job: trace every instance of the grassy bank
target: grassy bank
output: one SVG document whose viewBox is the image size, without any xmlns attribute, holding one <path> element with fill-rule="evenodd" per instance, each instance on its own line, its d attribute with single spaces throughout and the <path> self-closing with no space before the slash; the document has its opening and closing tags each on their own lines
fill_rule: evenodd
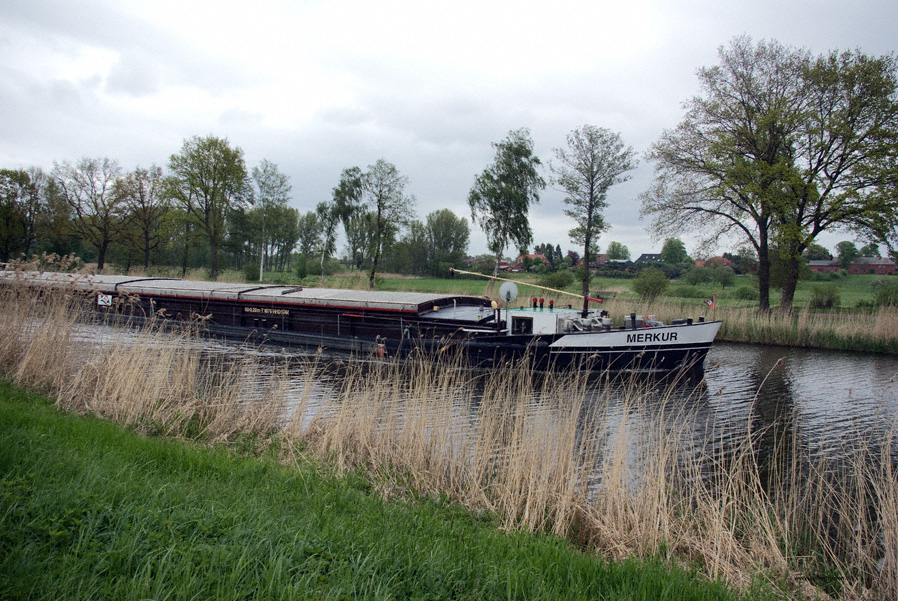
<svg viewBox="0 0 898 601">
<path fill-rule="evenodd" d="M 690 403 L 672 402 L 667 388 L 636 379 L 611 385 L 569 373 L 535 375 L 523 364 L 485 373 L 460 370 L 459 358 L 345 364 L 332 394 L 315 396 L 316 381 L 328 375 L 329 365 L 312 363 L 298 389 L 287 366 L 273 368 L 254 356 L 211 364 L 205 361 L 192 332 L 162 333 L 150 329 L 89 344 L 78 338 L 79 298 L 62 295 L 41 297 L 9 290 L 0 297 L 0 369 L 18 384 L 50 392 L 60 410 L 112 419 L 139 434 L 157 434 L 216 443 L 277 458 L 296 469 L 309 457 L 339 474 L 349 474 L 376 498 L 447 499 L 509 532 L 529 531 L 562 537 L 575 547 L 608 560 L 657 560 L 745 592 L 761 579 L 788 595 L 829 595 L 846 599 L 892 599 L 898 595 L 898 484 L 891 463 L 878 461 L 878 448 L 890 448 L 892 440 L 868 441 L 844 452 L 848 464 L 831 462 L 802 448 L 800 432 L 790 437 L 792 445 L 776 442 L 775 464 L 760 464 L 755 449 L 761 433 L 751 431 L 727 439 L 725 450 L 713 429 L 695 446 L 695 433 L 710 425 L 697 423 Z M 141 479 L 142 468 L 116 470 L 119 481 L 132 474 Z M 364 563 L 368 546 L 350 557 Z M 80 456 L 71 450 L 61 455 L 67 462 Z M 211 470 L 215 480 L 225 470 Z M 357 517 L 347 520 L 358 529 Z"/>
<path fill-rule="evenodd" d="M 455 505 L 433 501 L 385 502 L 364 478 L 351 474 L 338 478 L 300 457 L 288 466 L 278 461 L 275 447 L 260 457 L 163 439 L 141 437 L 101 420 L 60 415 L 48 401 L 0 382 L 0 588 L 0 598 L 7 599 L 488 599 L 733 599 L 724 587 L 657 563 L 607 563 L 550 536 L 501 532 L 490 519 L 477 519 Z"/>
</svg>

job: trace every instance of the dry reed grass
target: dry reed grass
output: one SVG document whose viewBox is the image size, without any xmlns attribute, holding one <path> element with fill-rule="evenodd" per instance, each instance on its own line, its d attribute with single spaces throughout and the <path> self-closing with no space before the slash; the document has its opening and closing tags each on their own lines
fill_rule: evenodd
<svg viewBox="0 0 898 601">
<path fill-rule="evenodd" d="M 0 328 L 0 366 L 16 383 L 54 394 L 59 408 L 71 412 L 101 416 L 145 432 L 179 435 L 197 430 L 214 440 L 227 440 L 246 434 L 268 434 L 279 429 L 286 395 L 286 378 L 275 378 L 263 392 L 266 402 L 251 402 L 246 399 L 257 398 L 254 372 L 259 366 L 251 362 L 228 362 L 215 365 L 203 360 L 195 331 L 189 328 L 176 332 L 162 331 L 151 322 L 131 336 L 113 336 L 99 343 L 82 340 L 79 331 L 88 317 L 86 296 L 65 290 L 48 290 L 37 296 L 25 287 L 4 286 L 0 294 L 0 311 L 4 316 Z"/>
<path fill-rule="evenodd" d="M 150 327 L 87 349 L 73 347 L 78 299 L 68 294 L 45 295 L 38 301 L 27 291 L 7 286 L 0 295 L 0 367 L 18 382 L 54 391 L 61 409 L 111 418 L 139 431 L 231 441 L 251 437 L 256 449 L 280 438 L 284 458 L 301 462 L 300 446 L 342 470 L 363 469 L 386 496 L 419 494 L 452 498 L 471 510 L 496 512 L 508 527 L 552 532 L 612 558 L 661 556 L 700 566 L 709 577 L 721 577 L 743 587 L 759 576 L 787 590 L 857 599 L 898 597 L 898 483 L 888 456 L 892 440 L 854 448 L 853 459 L 836 474 L 827 460 L 811 459 L 795 447 L 768 473 L 756 463 L 758 432 L 750 433 L 724 455 L 709 447 L 702 454 L 694 449 L 695 413 L 666 388 L 634 379 L 619 382 L 571 373 L 534 374 L 523 362 L 486 373 L 466 370 L 459 355 L 435 361 L 415 356 L 403 361 L 349 363 L 338 391 L 322 397 L 315 392 L 316 375 L 325 365 L 313 363 L 299 389 L 293 388 L 289 371 L 264 375 L 257 359 L 217 362 L 204 361 L 193 331 L 168 333 Z"/>
<path fill-rule="evenodd" d="M 761 312 L 751 307 L 720 307 L 713 311 L 699 301 L 656 301 L 650 304 L 612 298 L 603 305 L 621 325 L 624 316 L 634 312 L 644 315 L 654 314 L 662 321 L 669 322 L 677 318 L 689 317 L 722 320 L 722 325 L 716 340 L 758 344 L 841 350 L 898 353 L 898 308 L 890 306 L 883 307 L 873 314 L 841 313 L 815 313 L 806 307 L 792 314 L 785 314 L 778 311 Z"/>
</svg>

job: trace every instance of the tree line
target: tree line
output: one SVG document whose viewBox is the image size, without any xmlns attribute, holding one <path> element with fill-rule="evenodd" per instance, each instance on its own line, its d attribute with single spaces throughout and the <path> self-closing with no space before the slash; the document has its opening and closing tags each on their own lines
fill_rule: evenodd
<svg viewBox="0 0 898 601">
<path fill-rule="evenodd" d="M 110 257 L 123 266 L 178 265 L 184 271 L 198 265 L 208 266 L 211 278 L 217 278 L 223 259 L 230 267 L 256 269 L 260 279 L 264 269 L 285 270 L 292 266 L 302 275 L 319 272 L 322 277 L 330 270 L 341 230 L 346 242 L 344 261 L 350 268 L 368 270 L 369 287 L 374 287 L 377 272 L 386 270 L 423 275 L 445 275 L 466 262 L 470 230 L 467 222 L 447 209 L 433 211 L 422 221 L 415 218 L 415 198 L 406 193 L 408 178 L 384 158 L 363 169 L 357 166 L 344 169 L 329 199 L 304 214 L 289 206 L 291 187 L 288 177 L 267 159 L 248 171 L 241 149 L 213 135 L 185 140 L 180 151 L 170 156 L 167 171 L 156 165 L 127 172 L 110 158 L 84 158 L 75 163 L 58 162 L 48 174 L 36 167 L 26 170 L 0 170 L 0 218 L 0 262 L 41 251 L 91 257 L 102 271 Z M 506 139 L 495 144 L 496 160 L 476 179 L 469 196 L 471 219 L 483 228 L 495 257 L 491 266 L 495 273 L 508 247 L 525 253 L 532 240 L 528 211 L 548 182 L 537 172 L 540 164 L 527 128 L 511 131 Z M 632 168 L 632 149 L 624 149 L 618 133 L 586 125 L 571 133 L 569 149 L 555 151 L 561 166 L 549 165 L 566 193 L 567 214 L 577 222 L 571 239 L 583 245 L 583 264 L 590 265 L 598 252 L 597 237 L 606 227 L 602 215 L 608 186 L 623 180 L 622 173 Z M 562 258 L 560 246 L 542 249 L 554 269 L 577 267 L 581 255 L 572 251 Z M 589 269 L 585 269 L 584 294 L 588 294 Z"/>
<path fill-rule="evenodd" d="M 347 242 L 347 263 L 357 268 L 371 268 L 371 283 L 379 266 L 415 274 L 447 272 L 449 267 L 464 265 L 470 232 L 466 220 L 445 209 L 428 214 L 423 222 L 414 219 L 413 200 L 403 192 L 407 181 L 391 163 L 381 159 L 364 171 L 357 167 L 346 169 L 330 200 L 305 213 L 289 206 L 291 189 L 289 178 L 267 159 L 248 171 L 241 148 L 231 145 L 227 139 L 211 136 L 186 139 L 179 153 L 170 156 L 167 172 L 155 165 L 126 172 L 110 158 L 83 158 L 75 163 L 59 162 L 48 173 L 37 167 L 21 170 L 0 169 L 0 262 L 38 253 L 75 254 L 93 259 L 101 271 L 112 257 L 118 265 L 180 266 L 185 274 L 190 267 L 208 267 L 212 278 L 217 278 L 224 262 L 231 268 L 244 268 L 261 278 L 263 270 L 297 269 L 302 277 L 320 267 L 322 276 L 332 268 L 338 224 L 344 225 Z"/>
</svg>

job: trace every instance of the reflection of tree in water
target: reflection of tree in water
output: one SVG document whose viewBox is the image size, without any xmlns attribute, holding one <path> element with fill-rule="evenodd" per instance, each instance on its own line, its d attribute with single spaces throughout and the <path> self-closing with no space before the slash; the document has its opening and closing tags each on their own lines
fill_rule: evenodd
<svg viewBox="0 0 898 601">
<path fill-rule="evenodd" d="M 805 455 L 796 445 L 801 446 L 801 438 L 795 435 L 798 425 L 795 419 L 795 406 L 788 371 L 789 354 L 780 349 L 767 348 L 758 351 L 755 365 L 749 373 L 750 386 L 758 391 L 752 403 L 750 430 L 755 462 L 758 467 L 762 485 L 767 490 L 779 484 L 774 482 L 778 475 L 783 475 L 793 468 L 793 457 Z"/>
<path fill-rule="evenodd" d="M 753 353 L 753 362 L 743 374 L 755 394 L 745 408 L 744 418 L 746 426 L 741 434 L 734 432 L 716 439 L 704 473 L 712 481 L 729 487 L 731 477 L 742 470 L 750 476 L 756 469 L 757 483 L 770 505 L 795 530 L 793 554 L 810 556 L 821 552 L 845 562 L 860 549 L 874 557 L 882 557 L 884 518 L 879 512 L 880 501 L 876 487 L 881 461 L 896 463 L 892 447 L 894 437 L 878 434 L 880 423 L 865 432 L 866 421 L 851 415 L 839 415 L 835 425 L 838 435 L 835 440 L 827 440 L 826 421 L 805 406 L 795 379 L 803 376 L 795 370 L 796 351 L 773 348 L 758 348 Z M 815 366 L 821 383 L 830 376 L 821 364 Z M 834 407 L 844 409 L 844 405 L 835 402 Z M 808 353 L 797 355 L 806 361 Z"/>
</svg>

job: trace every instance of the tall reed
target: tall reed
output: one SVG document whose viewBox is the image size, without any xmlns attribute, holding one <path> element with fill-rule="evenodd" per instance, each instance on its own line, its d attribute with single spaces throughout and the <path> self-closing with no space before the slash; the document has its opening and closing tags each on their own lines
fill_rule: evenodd
<svg viewBox="0 0 898 601">
<path fill-rule="evenodd" d="M 616 319 L 617 325 L 622 325 L 624 316 L 634 312 L 644 315 L 652 314 L 668 323 L 674 319 L 690 317 L 696 319 L 703 317 L 708 320 L 715 319 L 723 321 L 716 340 L 770 345 L 898 354 L 898 308 L 890 306 L 882 307 L 872 314 L 839 312 L 827 313 L 816 313 L 805 307 L 791 314 L 778 311 L 760 312 L 752 307 L 719 307 L 714 311 L 699 300 L 679 301 L 662 300 L 651 303 L 614 299 L 606 302 L 603 306 Z"/>
<path fill-rule="evenodd" d="M 252 362 L 221 362 L 214 364 L 202 360 L 197 331 L 189 326 L 175 331 L 162 330 L 152 321 L 133 332 L 96 340 L 84 329 L 95 317 L 86 310 L 91 306 L 85 295 L 65 290 L 46 290 L 38 295 L 25 287 L 5 286 L 0 290 L 0 313 L 6 317 L 0 326 L 0 365 L 15 382 L 55 393 L 59 408 L 78 413 L 90 413 L 145 431 L 174 435 L 200 432 L 213 439 L 226 440 L 244 434 L 269 434 L 280 428 L 287 378 L 274 378 L 265 393 L 265 402 L 259 402 L 258 394 L 250 395 L 258 365 Z"/>
<path fill-rule="evenodd" d="M 91 345 L 78 342 L 80 299 L 63 293 L 35 296 L 27 290 L 5 286 L 0 295 L 0 362 L 5 373 L 23 384 L 54 390 L 61 409 L 99 415 L 143 432 L 235 442 L 248 441 L 255 450 L 279 440 L 285 461 L 302 461 L 306 452 L 326 460 L 338 470 L 364 470 L 385 496 L 416 494 L 450 498 L 472 510 L 494 512 L 508 529 L 521 528 L 552 532 L 611 558 L 662 556 L 701 567 L 704 573 L 745 586 L 760 576 L 790 592 L 823 593 L 847 599 L 894 598 L 898 592 L 898 485 L 890 458 L 891 439 L 853 447 L 847 464 L 816 456 L 797 445 L 779 441 L 774 464 L 761 465 L 757 445 L 762 433 L 751 430 L 724 448 L 711 425 L 699 423 L 695 409 L 704 401 L 700 387 L 685 401 L 681 383 L 568 372 L 535 374 L 524 361 L 486 372 L 465 369 L 463 356 L 345 363 L 338 390 L 319 395 L 316 382 L 330 369 L 325 361 L 312 361 L 298 389 L 287 364 L 273 371 L 254 355 L 219 362 L 206 358 L 193 330 L 168 332 L 150 325 L 130 335 L 114 336 Z"/>
</svg>

